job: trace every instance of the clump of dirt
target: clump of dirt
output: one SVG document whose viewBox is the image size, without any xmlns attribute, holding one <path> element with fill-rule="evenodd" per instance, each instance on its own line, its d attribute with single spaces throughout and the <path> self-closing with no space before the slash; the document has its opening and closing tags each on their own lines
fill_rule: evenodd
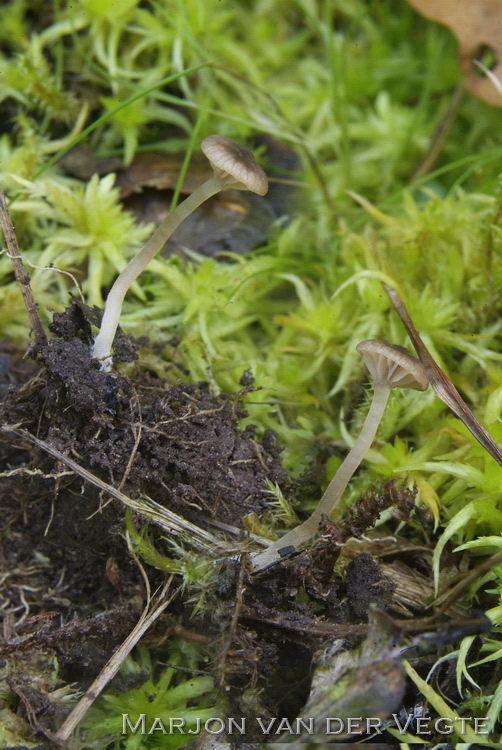
<svg viewBox="0 0 502 750">
<path fill-rule="evenodd" d="M 242 392 L 228 396 L 214 393 L 208 383 L 174 384 L 141 370 L 132 378 L 104 373 L 90 356 L 91 324 L 98 322 L 93 312 L 75 303 L 64 313 L 55 315 L 51 329 L 54 336 L 47 345 L 31 349 L 34 362 L 23 366 L 9 349 L 0 360 L 0 385 L 2 389 L 2 423 L 17 428 L 18 433 L 3 430 L 0 436 L 2 483 L 0 564 L 2 571 L 0 604 L 7 617 L 0 653 L 8 662 L 8 682 L 37 726 L 51 729 L 61 722 L 60 710 L 47 697 L 58 681 L 27 692 L 26 685 L 43 655 L 56 655 L 63 680 L 85 687 L 132 628 L 139 615 L 145 584 L 124 540 L 124 508 L 45 451 L 45 443 L 71 459 L 83 469 L 133 498 L 149 497 L 203 528 L 212 518 L 243 531 L 242 518 L 251 512 L 261 514 L 268 506 L 268 479 L 284 488 L 288 480 L 280 459 L 280 450 L 272 432 L 258 440 L 254 426 L 241 429 L 238 422 L 246 415 L 242 397 L 254 388 L 248 376 Z M 131 342 L 123 336 L 118 338 L 116 355 L 131 362 L 135 355 Z M 181 622 L 189 618 L 191 607 L 183 607 L 187 597 L 180 597 L 171 612 Z M 149 568 L 152 586 L 161 582 L 162 574 Z M 217 636 L 219 625 L 205 623 L 205 630 Z M 61 614 L 69 622 L 57 624 Z M 267 653 L 275 649 L 264 643 Z M 225 618 L 225 604 L 219 616 Z M 242 634 L 246 643 L 254 640 Z M 144 522 L 136 516 L 137 527 Z"/>
<path fill-rule="evenodd" d="M 349 563 L 346 573 L 346 583 L 347 597 L 351 613 L 355 621 L 367 619 L 370 605 L 375 604 L 382 606 L 388 605 L 395 587 L 393 583 L 382 574 L 378 565 L 369 554 L 363 553 Z"/>
<path fill-rule="evenodd" d="M 241 431 L 238 421 L 246 415 L 241 393 L 228 396 L 213 393 L 207 383 L 171 385 L 143 372 L 134 380 L 101 372 L 89 352 L 90 328 L 75 303 L 65 314 L 56 316 L 53 329 L 65 338 L 55 338 L 35 353 L 42 366 L 38 374 L 23 385 L 11 387 L 4 399 L 3 422 L 19 426 L 73 459 L 83 467 L 133 498 L 146 496 L 203 526 L 205 516 L 241 528 L 241 519 L 250 512 L 262 513 L 267 507 L 267 479 L 284 486 L 288 478 L 281 465 L 279 449 L 272 434 L 259 441 L 252 425 Z M 13 570 L 36 549 L 41 556 L 48 556 L 57 570 L 65 570 L 66 596 L 75 607 L 80 601 L 99 600 L 117 593 L 106 575 L 107 560 L 117 558 L 127 569 L 125 546 L 122 537 L 122 511 L 92 488 L 79 477 L 59 467 L 54 459 L 35 448 L 25 471 L 5 480 L 9 489 L 3 501 L 4 517 L 8 518 L 10 544 L 6 553 L 8 568 Z M 29 448 L 18 440 L 13 453 Z"/>
</svg>

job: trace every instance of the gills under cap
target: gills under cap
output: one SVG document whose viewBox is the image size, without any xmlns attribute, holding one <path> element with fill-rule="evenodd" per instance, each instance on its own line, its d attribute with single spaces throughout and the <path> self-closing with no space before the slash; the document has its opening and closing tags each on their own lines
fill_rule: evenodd
<svg viewBox="0 0 502 750">
<path fill-rule="evenodd" d="M 421 391 L 425 391 L 430 383 L 424 365 L 403 347 L 389 344 L 379 340 L 371 339 L 360 343 L 355 347 L 363 356 L 367 367 L 375 383 L 386 385 L 391 388 L 409 388 Z"/>
<path fill-rule="evenodd" d="M 213 135 L 204 139 L 201 144 L 201 149 L 210 162 L 216 174 L 221 180 L 225 187 L 251 191 L 259 195 L 265 195 L 268 190 L 267 176 L 261 167 L 257 164 L 251 151 L 228 138 L 220 135 Z"/>
</svg>

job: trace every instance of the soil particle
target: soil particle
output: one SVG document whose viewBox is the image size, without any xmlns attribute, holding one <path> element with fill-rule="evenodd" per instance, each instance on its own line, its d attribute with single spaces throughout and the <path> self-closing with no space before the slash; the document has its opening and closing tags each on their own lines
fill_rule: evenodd
<svg viewBox="0 0 502 750">
<path fill-rule="evenodd" d="M 39 356 L 47 369 L 48 381 L 52 387 L 53 404 L 57 404 L 61 396 L 64 401 L 64 406 L 71 407 L 72 412 L 77 412 L 85 416 L 92 416 L 97 413 L 112 413 L 116 411 L 118 404 L 116 383 L 113 377 L 99 371 L 96 362 L 90 359 L 88 346 L 78 338 L 70 341 L 58 340 L 50 341 L 46 349 L 40 352 Z M 63 393 L 58 393 L 61 388 Z"/>
<path fill-rule="evenodd" d="M 377 563 L 367 553 L 363 553 L 348 564 L 346 574 L 346 586 L 349 608 L 355 620 L 367 619 L 368 612 L 370 604 L 374 603 L 383 608 L 389 603 L 394 590 L 394 586 L 390 579 L 383 576 Z"/>
</svg>

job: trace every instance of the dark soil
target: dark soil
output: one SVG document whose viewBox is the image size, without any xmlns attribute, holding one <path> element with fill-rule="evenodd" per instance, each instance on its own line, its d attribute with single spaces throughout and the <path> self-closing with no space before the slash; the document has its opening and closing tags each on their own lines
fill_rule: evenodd
<svg viewBox="0 0 502 750">
<path fill-rule="evenodd" d="M 242 528 L 241 518 L 252 512 L 261 513 L 268 507 L 266 478 L 284 485 L 286 478 L 273 435 L 267 433 L 261 442 L 257 441 L 252 426 L 240 431 L 237 421 L 245 415 L 241 393 L 231 397 L 213 394 L 207 384 L 173 385 L 143 373 L 135 380 L 103 373 L 89 355 L 90 326 L 76 303 L 64 315 L 56 315 L 51 329 L 64 338 L 53 338 L 46 347 L 33 352 L 40 366 L 37 374 L 17 386 L 12 381 L 25 379 L 27 368 L 16 364 L 10 373 L 4 355 L 3 382 L 11 385 L 4 396 L 3 423 L 20 426 L 131 497 L 147 496 L 198 524 L 204 516 Z M 33 551 L 50 561 L 48 588 L 53 588 L 64 570 L 64 579 L 57 585 L 57 597 L 64 595 L 71 610 L 96 604 L 109 607 L 120 600 L 139 579 L 123 540 L 123 510 L 39 449 L 15 437 L 7 447 L 4 436 L 2 461 L 9 470 L 22 466 L 22 471 L 2 479 L 2 502 L 6 567 L 12 571 L 33 558 Z M 106 572 L 111 560 L 118 560 L 121 585 Z"/>
<path fill-rule="evenodd" d="M 214 394 L 207 383 L 174 385 L 143 372 L 134 379 L 102 373 L 89 354 L 90 326 L 85 313 L 75 303 L 65 314 L 55 315 L 52 330 L 57 336 L 47 346 L 31 352 L 36 363 L 16 358 L 11 350 L 2 354 L 0 375 L 3 399 L 2 424 L 20 427 L 132 498 L 149 497 L 202 527 L 213 519 L 244 531 L 241 519 L 250 513 L 262 514 L 268 507 L 266 478 L 284 487 L 287 481 L 274 435 L 266 433 L 260 442 L 252 426 L 239 430 L 239 420 L 246 415 L 241 399 L 252 386 L 230 397 Z M 5 430 L 0 445 L 2 464 L 1 492 L 2 524 L 1 568 L 5 575 L 0 592 L 4 612 L 10 613 L 2 655 L 16 654 L 12 682 L 22 683 L 22 660 L 26 661 L 29 674 L 33 674 L 32 649 L 55 650 L 64 678 L 86 685 L 132 628 L 139 615 L 144 582 L 124 540 L 124 508 L 35 445 Z M 30 707 L 39 722 L 48 708 L 34 706 Z M 60 626 L 61 615 L 67 623 L 76 617 L 80 627 Z M 152 583 L 159 583 L 162 576 L 151 569 Z M 189 619 L 190 611 L 179 611 L 179 620 Z M 139 528 L 144 523 L 138 516 L 134 521 Z"/>
</svg>

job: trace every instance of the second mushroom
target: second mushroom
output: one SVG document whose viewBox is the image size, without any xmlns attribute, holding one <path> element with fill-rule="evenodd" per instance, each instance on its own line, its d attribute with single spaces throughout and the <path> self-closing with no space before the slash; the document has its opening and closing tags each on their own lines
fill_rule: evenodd
<svg viewBox="0 0 502 750">
<path fill-rule="evenodd" d="M 304 522 L 290 531 L 263 551 L 254 556 L 252 564 L 255 571 L 261 570 L 280 560 L 283 555 L 307 541 L 317 533 L 323 514 L 331 514 L 354 473 L 364 458 L 374 439 L 387 404 L 391 389 L 396 388 L 409 388 L 421 391 L 426 390 L 429 384 L 427 373 L 421 362 L 402 347 L 371 339 L 359 343 L 356 348 L 363 356 L 366 365 L 374 381 L 374 390 L 372 402 L 358 438 L 331 481 L 312 515 Z"/>
</svg>

